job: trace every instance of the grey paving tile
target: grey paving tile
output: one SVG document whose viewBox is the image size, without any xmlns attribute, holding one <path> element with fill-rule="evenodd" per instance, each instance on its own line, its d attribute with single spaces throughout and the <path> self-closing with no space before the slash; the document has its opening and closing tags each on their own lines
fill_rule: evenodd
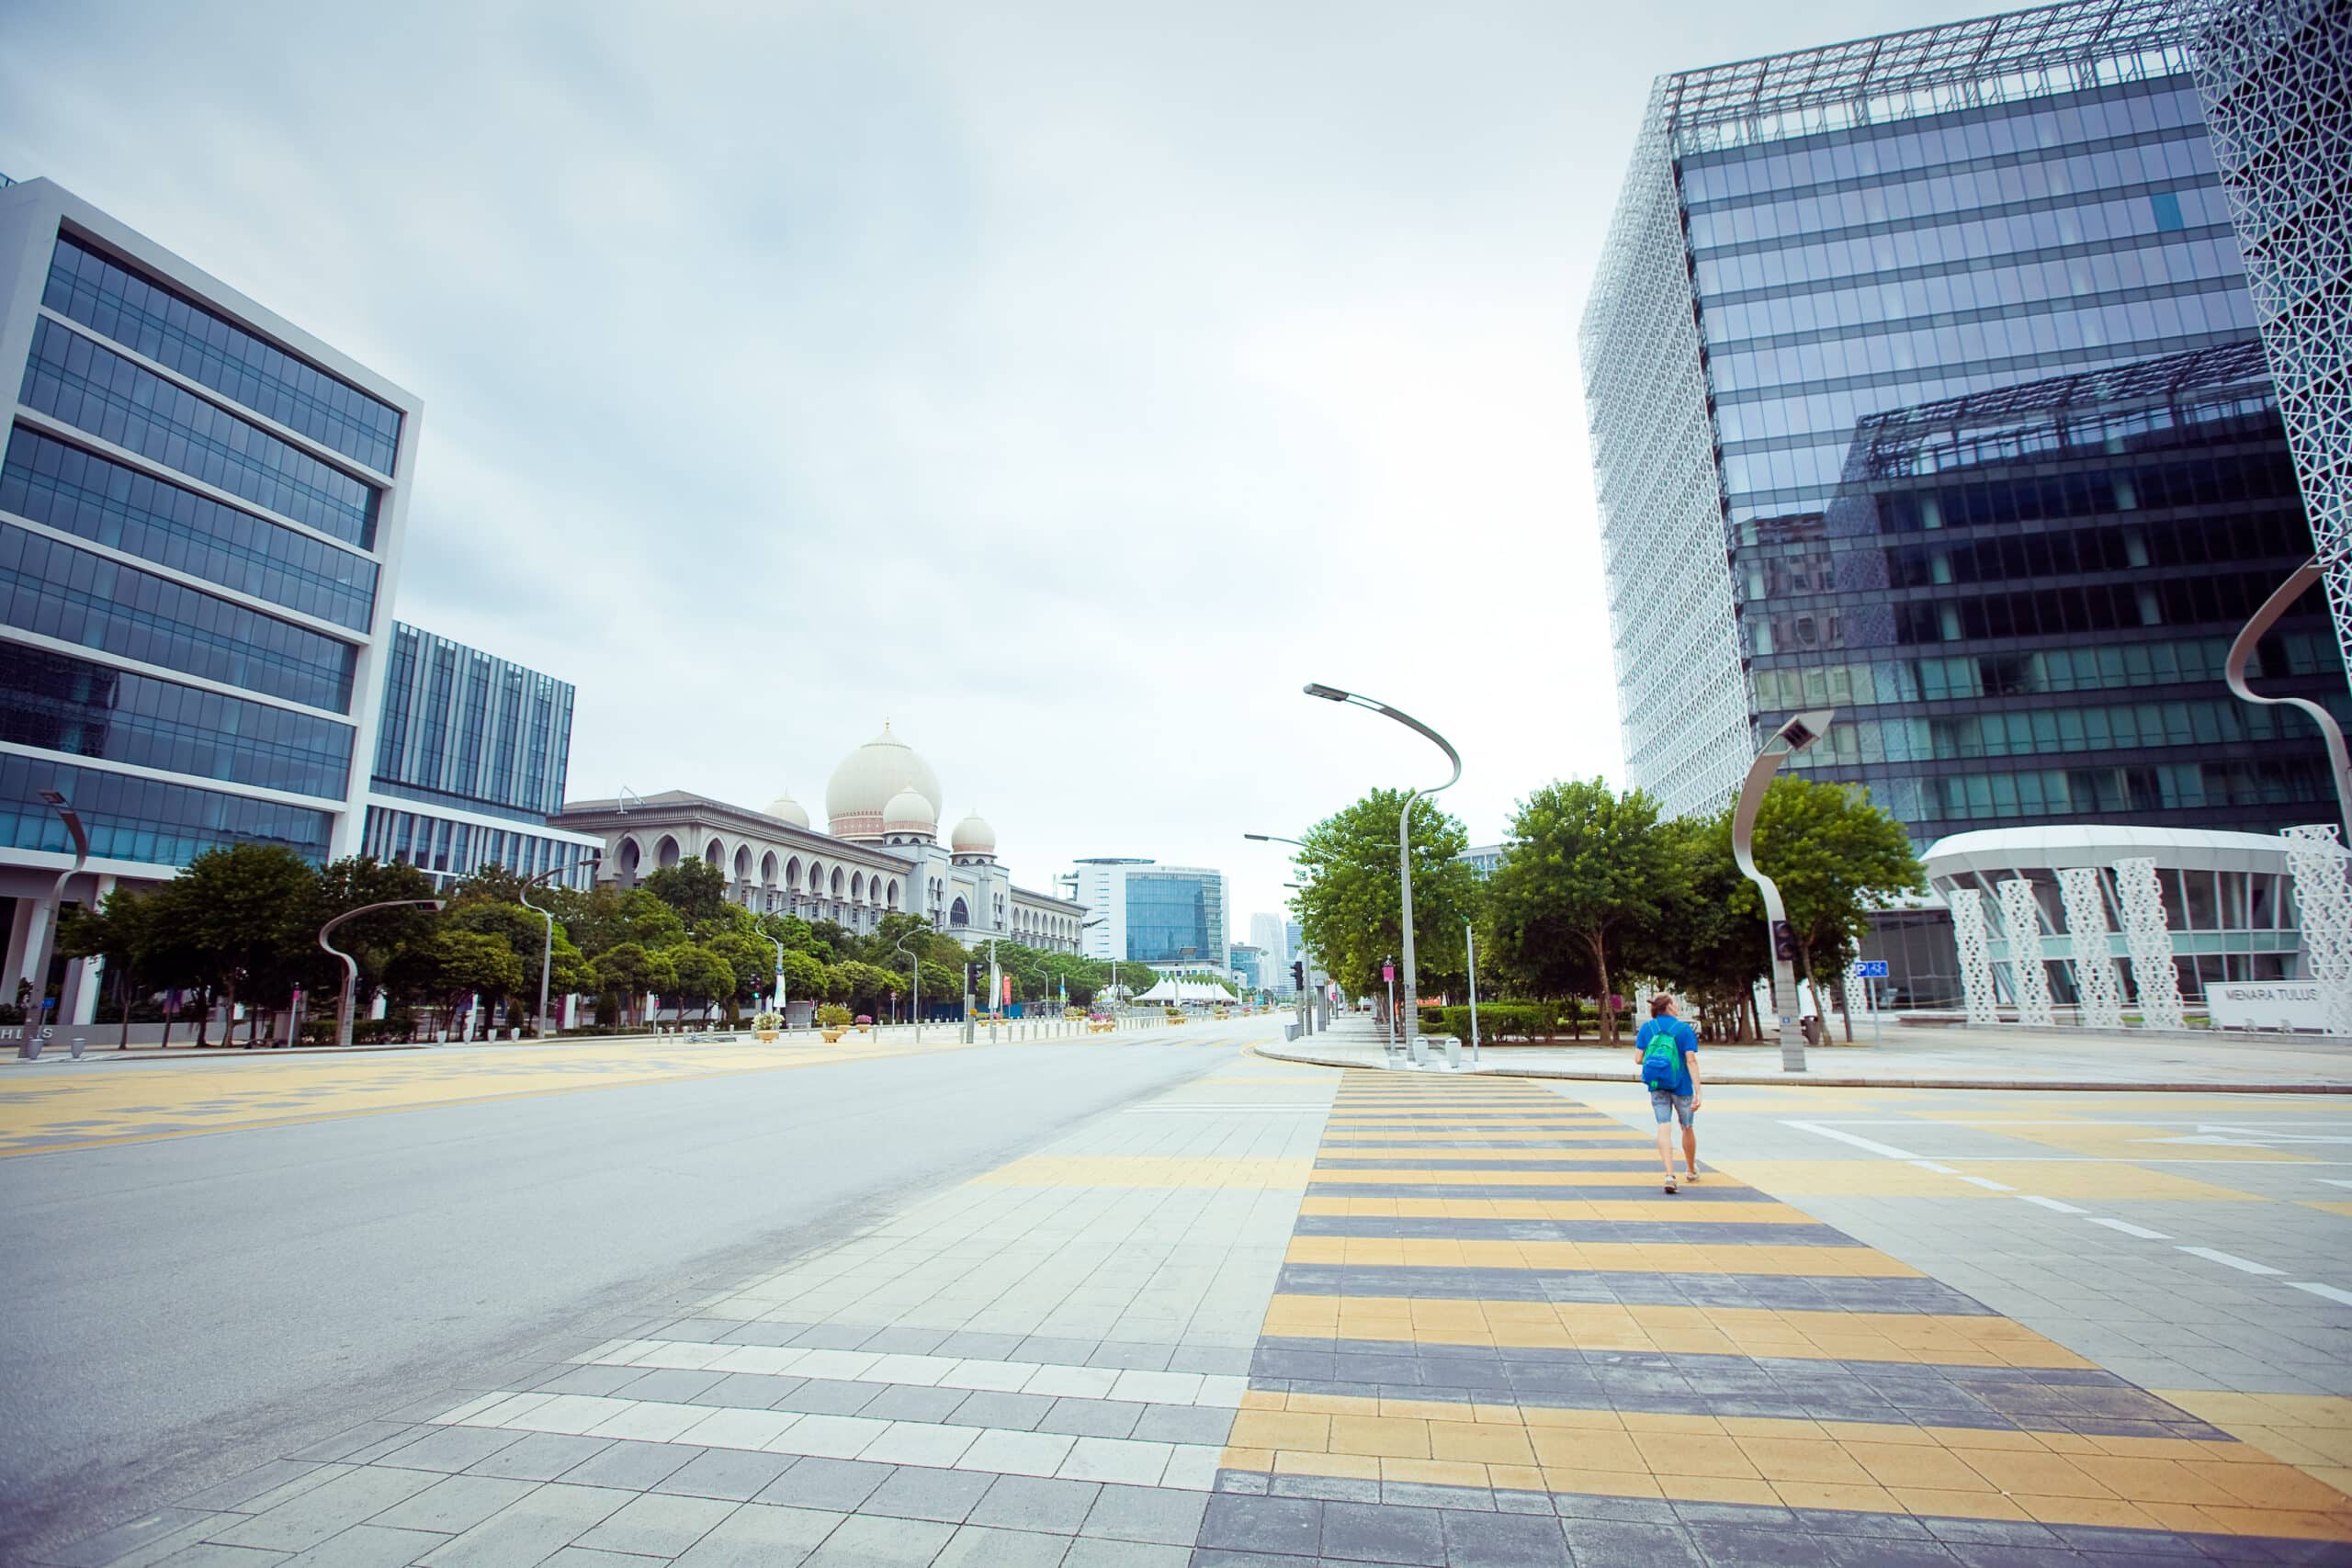
<svg viewBox="0 0 2352 1568">
<path fill-rule="evenodd" d="M 1300 1475 L 1278 1475 L 1272 1477 L 1265 1495 L 1369 1504 L 1378 1504 L 1381 1500 L 1381 1487 L 1378 1482 L 1360 1478 Z"/>
<path fill-rule="evenodd" d="M 843 1513 L 854 1512 L 891 1474 L 892 1466 L 816 1457 L 802 1458 L 757 1495 L 756 1502 Z"/>
<path fill-rule="evenodd" d="M 205 1539 L 224 1544 L 261 1547 L 288 1552 L 304 1551 L 435 1484 L 441 1478 L 431 1472 L 387 1468 L 361 1467 L 345 1472 L 266 1512 L 252 1516 L 224 1515 L 224 1527 L 208 1533 Z"/>
<path fill-rule="evenodd" d="M 1180 1345 L 1172 1351 L 1166 1371 L 1202 1373 L 1216 1375 L 1247 1375 L 1255 1347 L 1216 1347 Z"/>
<path fill-rule="evenodd" d="M 701 1448 L 691 1445 L 617 1440 L 562 1476 L 567 1483 L 580 1486 L 605 1487 L 640 1492 L 650 1489 L 704 1451 Z"/>
<path fill-rule="evenodd" d="M 1057 1568 L 1071 1543 L 1069 1537 L 966 1525 L 960 1528 L 934 1561 L 934 1568 Z"/>
<path fill-rule="evenodd" d="M 414 1429 L 410 1424 L 379 1421 L 362 1422 L 333 1437 L 288 1453 L 282 1457 L 300 1461 L 349 1461 L 366 1463 L 364 1459 L 353 1459 L 364 1450 L 378 1448 L 389 1438 L 400 1438 Z M 460 1402 L 453 1398 L 452 1406 Z"/>
<path fill-rule="evenodd" d="M 424 1435 L 389 1452 L 375 1462 L 401 1468 L 453 1473 L 464 1471 L 514 1445 L 526 1435 L 517 1431 L 463 1426 L 430 1428 Z"/>
<path fill-rule="evenodd" d="M 1059 1568 L 1189 1568 L 1193 1554 L 1191 1547 L 1145 1543 L 1095 1537 L 1081 1537 L 1072 1540 Z"/>
<path fill-rule="evenodd" d="M 316 1463 L 276 1459 L 233 1478 L 175 1499 L 176 1507 L 207 1511 L 226 1510 L 254 1512 L 262 1510 L 244 1506 L 291 1483 L 310 1479 L 312 1486 L 328 1478 L 319 1473 L 323 1467 Z"/>
<path fill-rule="evenodd" d="M 796 1568 L 843 1521 L 842 1514 L 752 1503 L 740 1506 L 674 1561 L 675 1568 Z"/>
<path fill-rule="evenodd" d="M 900 1384 L 885 1385 L 859 1414 L 875 1418 L 939 1423 L 972 1397 L 970 1391 Z"/>
<path fill-rule="evenodd" d="M 1066 1397 L 1054 1400 L 1052 1408 L 1037 1420 L 1033 1429 L 1067 1435 L 1122 1438 L 1130 1437 L 1146 1406 L 1136 1403 Z"/>
<path fill-rule="evenodd" d="M 654 1494 L 639 1496 L 579 1537 L 575 1545 L 600 1550 L 659 1557 L 673 1557 L 687 1550 L 735 1511 L 739 1505 L 731 1500 Z"/>
<path fill-rule="evenodd" d="M 870 1326 L 826 1324 L 807 1326 L 790 1344 L 807 1348 L 856 1349 L 876 1331 Z"/>
<path fill-rule="evenodd" d="M 1234 1412 L 1226 1409 L 1185 1406 L 1150 1405 L 1145 1408 L 1130 1436 L 1137 1439 L 1203 1445 L 1222 1446 L 1230 1433 Z"/>
<path fill-rule="evenodd" d="M 1402 1564 L 1423 1564 L 1444 1568 L 1446 1554 L 1442 1515 L 1436 1510 L 1371 1506 L 1336 1501 L 1324 1506 L 1320 1551 L 1325 1557 Z"/>
<path fill-rule="evenodd" d="M 578 1393 L 594 1396 L 607 1395 L 646 1375 L 639 1367 L 593 1365 L 576 1367 L 560 1373 L 540 1383 L 537 1392 Z"/>
<path fill-rule="evenodd" d="M 981 1392 L 971 1393 L 956 1405 L 947 1419 L 957 1425 L 982 1426 L 1026 1431 L 1035 1429 L 1058 1403 L 1052 1397 L 1014 1393 Z"/>
<path fill-rule="evenodd" d="M 747 1373 L 730 1373 L 719 1376 L 681 1402 L 749 1408 L 771 1408 L 775 1402 L 795 1391 L 808 1380 L 783 1375 Z"/>
<path fill-rule="evenodd" d="M 281 1561 L 281 1568 L 402 1568 L 442 1543 L 446 1537 L 426 1531 L 388 1528 L 374 1524 L 362 1524 L 342 1532 L 308 1551 Z"/>
<path fill-rule="evenodd" d="M 697 1317 L 678 1320 L 643 1337 L 691 1342 L 716 1343 L 725 1339 L 742 1325 L 736 1319 Z"/>
<path fill-rule="evenodd" d="M 1678 1525 L 1580 1518 L 1564 1520 L 1563 1528 L 1574 1561 L 1580 1566 L 1607 1564 L 1611 1568 L 1708 1568 L 1685 1530 Z"/>
<path fill-rule="evenodd" d="M 180 1545 L 192 1544 L 216 1522 L 214 1514 L 203 1510 L 172 1507 L 154 1511 L 51 1551 L 46 1561 L 62 1568 L 102 1568 L 142 1551 L 151 1553 L 144 1561 L 151 1562 L 164 1553 L 154 1548 L 176 1549 Z"/>
<path fill-rule="evenodd" d="M 1695 1524 L 1688 1527 L 1688 1535 L 1702 1558 L 1711 1563 L 1738 1564 L 1740 1568 L 1819 1568 L 1826 1555 L 1822 1540 L 1802 1531 L 1750 1529 L 1719 1524 Z"/>
<path fill-rule="evenodd" d="M 1195 1542 L 1211 1495 L 1168 1489 L 1105 1484 L 1081 1528 L 1080 1534 L 1137 1542 L 1189 1546 Z"/>
<path fill-rule="evenodd" d="M 530 1481 L 554 1481 L 611 1445 L 612 1439 L 551 1433 L 525 1434 L 517 1443 L 501 1450 L 469 1467 L 468 1472 Z"/>
<path fill-rule="evenodd" d="M 843 1521 L 806 1561 L 809 1568 L 928 1568 L 954 1534 L 956 1527 L 944 1523 L 908 1518 L 854 1516 Z"/>
<path fill-rule="evenodd" d="M 1080 1366 L 1089 1364 L 1088 1359 L 1101 1342 L 1093 1339 L 1046 1337 L 1031 1337 L 1022 1340 L 1011 1359 L 1056 1365 Z"/>
<path fill-rule="evenodd" d="M 998 1478 L 989 1473 L 901 1465 L 875 1490 L 859 1507 L 860 1513 L 962 1524 Z"/>
<path fill-rule="evenodd" d="M 904 1327 L 880 1329 L 857 1348 L 866 1351 L 888 1353 L 932 1354 L 949 1336 L 946 1331 Z"/>
<path fill-rule="evenodd" d="M 967 1517 L 969 1523 L 1021 1530 L 1072 1535 L 1080 1529 L 1103 1488 L 1096 1483 L 1008 1475 L 998 1477 Z"/>
<path fill-rule="evenodd" d="M 651 1489 L 660 1493 L 746 1501 L 755 1496 L 796 1462 L 793 1456 L 714 1448 L 700 1454 Z"/>
<path fill-rule="evenodd" d="M 952 1355 L 967 1359 L 1012 1359 L 1029 1337 L 1020 1335 L 972 1332 L 957 1332 L 946 1336 L 930 1353 L 944 1356 Z"/>
<path fill-rule="evenodd" d="M 535 1564 L 568 1544 L 632 1499 L 632 1494 L 619 1490 L 556 1483 L 539 1485 L 526 1496 L 418 1560 L 428 1568 L 515 1568 L 515 1564 Z"/>
<path fill-rule="evenodd" d="M 1296 1556 L 1314 1556 L 1318 1550 L 1325 1504 L 1317 1500 L 1217 1495 L 1209 1497 L 1195 1542 L 1200 1548 L 1285 1553 Z"/>
<path fill-rule="evenodd" d="M 1555 1517 L 1447 1509 L 1442 1516 L 1448 1568 L 1570 1568 L 1571 1561 L 1560 1521 Z"/>
<path fill-rule="evenodd" d="M 631 1554 L 626 1554 L 572 1545 L 563 1548 L 539 1563 L 537 1568 L 648 1568 L 663 1560 Z"/>
<path fill-rule="evenodd" d="M 1104 1340 L 1089 1358 L 1086 1364 L 1096 1367 L 1126 1370 L 1166 1371 L 1175 1349 L 1171 1345 Z"/>
<path fill-rule="evenodd" d="M 677 1403 L 685 1403 L 720 1381 L 725 1374 L 711 1371 L 673 1369 L 660 1369 L 644 1372 L 610 1392 L 615 1397 Z"/>
<path fill-rule="evenodd" d="M 371 1517 L 368 1522 L 392 1529 L 431 1531 L 447 1536 L 460 1533 L 529 1494 L 537 1483 L 480 1475 L 448 1474 L 430 1487 Z"/>
<path fill-rule="evenodd" d="M 787 1394 L 775 1401 L 769 1408 L 810 1414 L 837 1415 L 859 1414 L 876 1395 L 883 1385 L 845 1381 L 811 1378 L 803 1382 Z"/>
</svg>

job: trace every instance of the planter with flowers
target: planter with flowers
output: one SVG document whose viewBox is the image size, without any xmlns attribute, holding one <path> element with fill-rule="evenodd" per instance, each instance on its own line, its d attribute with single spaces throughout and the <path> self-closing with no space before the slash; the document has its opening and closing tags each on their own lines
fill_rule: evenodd
<svg viewBox="0 0 2352 1568">
<path fill-rule="evenodd" d="M 847 1008 L 839 1004 L 827 1004 L 817 1010 L 816 1017 L 823 1040 L 828 1043 L 838 1043 L 853 1021 L 852 1015 Z"/>
<path fill-rule="evenodd" d="M 757 1014 L 752 1021 L 755 1036 L 761 1043 L 773 1043 L 776 1041 L 785 1022 L 781 1014 L 773 1010 L 765 1010 Z"/>
<path fill-rule="evenodd" d="M 870 1032 L 875 1021 L 872 1016 L 861 1014 L 855 1018 L 855 1027 L 862 1035 Z"/>
</svg>

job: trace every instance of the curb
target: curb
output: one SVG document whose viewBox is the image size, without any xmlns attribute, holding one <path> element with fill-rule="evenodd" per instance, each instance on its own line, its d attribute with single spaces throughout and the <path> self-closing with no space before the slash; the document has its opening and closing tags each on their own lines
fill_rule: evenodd
<svg viewBox="0 0 2352 1568">
<path fill-rule="evenodd" d="M 1768 1076 L 1750 1074 L 1707 1074 L 1707 1087 L 1785 1087 L 1794 1085 L 1821 1088 L 1964 1090 L 2030 1090 L 2079 1092 L 2352 1095 L 2352 1083 L 2205 1083 L 2164 1081 L 2036 1080 L 2032 1079 L 1878 1078 L 1821 1076 L 1807 1073 Z M 1463 1077 L 1514 1077 L 1638 1086 L 1629 1073 L 1538 1066 L 1510 1066 L 1464 1071 Z M 1266 1059 L 1351 1070 L 1396 1071 L 1377 1063 L 1255 1046 L 1251 1052 Z"/>
</svg>

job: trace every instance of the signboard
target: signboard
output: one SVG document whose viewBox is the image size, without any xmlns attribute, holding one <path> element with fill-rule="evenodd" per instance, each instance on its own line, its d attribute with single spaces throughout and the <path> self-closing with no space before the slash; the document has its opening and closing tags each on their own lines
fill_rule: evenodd
<svg viewBox="0 0 2352 1568">
<path fill-rule="evenodd" d="M 1394 965 L 1384 962 L 1382 968 L 1382 978 L 1384 982 L 1393 982 L 1395 978 Z"/>
<path fill-rule="evenodd" d="M 2320 987 L 2310 982 L 2209 982 L 2204 988 L 2212 1025 L 2222 1028 L 2324 1031 L 2326 1026 L 2326 1011 Z"/>
<path fill-rule="evenodd" d="M 1884 960 L 1858 960 L 1853 964 L 1852 972 L 1854 977 L 1862 979 L 1885 978 L 1889 976 L 1889 962 Z"/>
</svg>

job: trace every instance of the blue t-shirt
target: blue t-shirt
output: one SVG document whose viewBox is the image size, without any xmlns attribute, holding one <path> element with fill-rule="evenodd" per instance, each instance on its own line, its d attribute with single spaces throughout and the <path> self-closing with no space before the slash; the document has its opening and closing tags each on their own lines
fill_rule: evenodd
<svg viewBox="0 0 2352 1568">
<path fill-rule="evenodd" d="M 1663 1032 L 1675 1039 L 1678 1050 L 1675 1080 L 1670 1092 L 1680 1098 L 1693 1094 L 1693 1085 L 1690 1075 L 1689 1057 L 1698 1047 L 1695 1032 L 1688 1023 L 1679 1019 L 1668 1016 L 1658 1016 L 1642 1024 L 1634 1041 L 1637 1055 L 1645 1053 L 1651 1041 Z"/>
</svg>

